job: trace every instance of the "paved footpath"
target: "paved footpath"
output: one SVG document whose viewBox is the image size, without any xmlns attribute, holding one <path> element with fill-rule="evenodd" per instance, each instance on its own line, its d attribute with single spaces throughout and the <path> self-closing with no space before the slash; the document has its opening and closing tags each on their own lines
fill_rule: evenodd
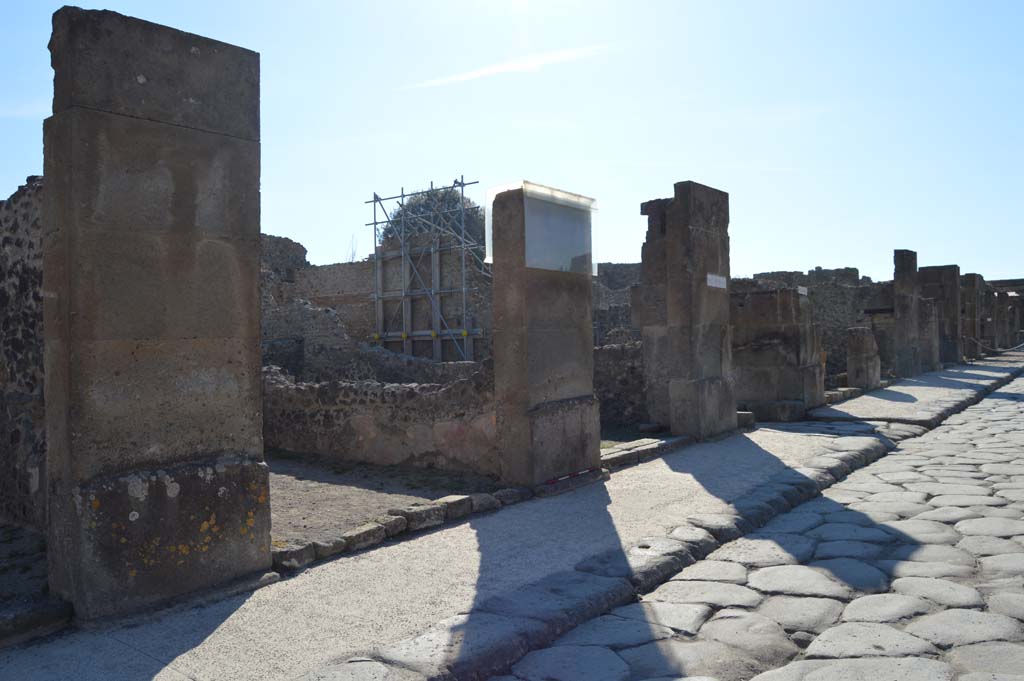
<svg viewBox="0 0 1024 681">
<path fill-rule="evenodd" d="M 553 646 L 528 654 L 512 667 L 513 676 L 493 677 L 491 681 L 616 681 L 699 677 L 724 681 L 821 681 L 862 679 L 866 681 L 1024 681 L 1024 480 L 1024 379 L 1018 379 L 921 437 L 906 441 L 892 454 L 857 471 L 819 497 L 775 518 L 755 533 L 725 544 L 636 602 L 589 621 L 562 636 Z"/>
<path fill-rule="evenodd" d="M 751 531 L 894 447 L 893 441 L 922 434 L 924 426 L 889 422 L 875 411 L 872 423 L 842 422 L 767 427 L 696 445 L 614 473 L 610 480 L 555 497 L 536 499 L 367 551 L 319 563 L 290 578 L 248 594 L 165 612 L 137 621 L 75 631 L 0 652 L 0 678 L 39 681 L 58 679 L 180 680 L 261 679 L 374 679 L 396 681 L 444 677 L 451 669 L 460 679 L 486 679 L 585 621 L 634 601 L 718 546 Z M 1024 352 L 931 376 L 932 386 L 915 386 L 911 396 L 920 410 L 949 397 L 949 390 L 961 390 L 960 406 L 1021 370 Z M 655 609 L 672 632 L 691 632 L 704 650 L 732 654 L 737 648 L 707 640 L 727 614 L 699 604 L 673 603 L 648 596 L 632 610 L 634 618 Z M 868 504 L 868 509 L 849 508 L 844 525 L 893 520 L 871 505 L 885 502 L 893 515 L 897 501 L 864 497 L 877 492 L 838 487 L 823 504 Z M 707 594 L 719 589 L 753 595 L 724 606 L 754 608 L 748 601 L 762 593 L 745 584 L 721 585 L 720 576 L 707 580 L 674 579 L 671 584 L 704 580 Z M 935 502 L 927 493 L 900 488 L 890 481 L 903 507 L 916 512 Z M 1021 511 L 992 480 L 984 495 L 1010 514 Z M 719 555 L 709 566 L 729 565 L 737 581 L 742 564 Z M 626 654 L 588 645 L 585 653 L 624 659 Z M 689 643 L 675 633 L 647 651 Z M 995 443 L 978 451 L 1003 457 L 1011 445 Z M 914 468 L 903 454 L 877 465 Z M 805 528 L 783 531 L 774 530 L 806 545 Z M 754 672 L 787 662 L 784 655 L 760 663 Z M 1007 437 L 1024 430 L 1021 422 L 1002 427 Z M 822 550 L 842 550 L 835 542 L 864 540 L 838 537 Z M 936 478 L 969 478 L 949 463 L 950 474 Z M 1004 389 L 983 404 L 1017 404 L 998 397 Z M 967 424 L 986 419 L 972 411 Z M 934 443 L 938 430 L 919 441 Z M 898 393 L 893 402 L 910 402 Z M 890 544 L 914 545 L 909 539 Z"/>
</svg>

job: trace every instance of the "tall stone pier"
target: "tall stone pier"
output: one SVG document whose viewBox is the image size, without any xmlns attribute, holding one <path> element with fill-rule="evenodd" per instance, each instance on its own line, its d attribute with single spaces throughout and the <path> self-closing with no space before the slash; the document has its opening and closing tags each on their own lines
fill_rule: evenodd
<svg viewBox="0 0 1024 681">
<path fill-rule="evenodd" d="M 599 404 L 593 392 L 593 337 L 591 299 L 591 199 L 530 183 L 525 183 L 519 188 L 498 193 L 492 203 L 493 262 L 493 343 L 497 438 L 502 478 L 505 483 L 532 486 L 552 482 L 566 476 L 600 468 Z"/>
<path fill-rule="evenodd" d="M 998 346 L 998 329 L 996 321 L 997 311 L 997 293 L 987 285 L 982 293 L 981 343 L 989 348 L 996 349 Z"/>
<path fill-rule="evenodd" d="M 632 289 L 633 323 L 642 329 L 647 410 L 651 421 L 671 429 L 672 433 L 703 439 L 736 428 L 736 406 L 732 375 L 732 346 L 729 313 L 729 194 L 688 180 L 674 185 L 674 197 L 649 201 L 641 205 L 641 213 L 648 217 L 648 229 L 642 251 L 641 283 Z"/>
<path fill-rule="evenodd" d="M 994 321 L 996 336 L 996 347 L 1000 349 L 1012 347 L 1011 339 L 1010 318 L 1010 297 L 1008 292 L 1000 291 L 996 293 Z"/>
<path fill-rule="evenodd" d="M 922 297 L 919 301 L 919 335 L 918 333 L 920 372 L 927 372 L 935 371 L 942 368 L 941 354 L 940 317 L 940 308 L 936 300 Z"/>
<path fill-rule="evenodd" d="M 908 377 L 921 373 L 921 364 L 919 340 L 919 294 L 917 267 L 917 253 L 909 250 L 895 250 L 894 255 L 894 271 L 893 294 L 895 323 L 894 336 L 894 350 L 895 354 L 894 369 L 897 376 Z"/>
<path fill-rule="evenodd" d="M 881 374 L 881 364 L 875 336 L 870 327 L 849 327 L 847 331 L 848 350 L 847 355 L 847 385 L 867 391 L 875 390 L 880 386 Z"/>
<path fill-rule="evenodd" d="M 813 322 L 811 305 L 805 289 L 789 288 L 731 293 L 732 357 L 735 396 L 740 410 L 753 412 L 758 421 L 794 421 L 804 418 L 808 409 L 824 404 L 824 367 L 821 355 L 821 344 Z"/>
<path fill-rule="evenodd" d="M 985 280 L 980 274 L 969 273 L 960 276 L 961 296 L 961 308 L 963 345 L 965 357 L 971 359 L 978 358 L 983 354 L 978 344 L 982 336 L 982 321 L 983 317 Z"/>
<path fill-rule="evenodd" d="M 154 603 L 270 567 L 268 475 L 262 453 L 258 291 L 260 214 L 259 55 L 254 52 L 114 13 L 65 7 L 54 14 L 50 47 L 54 76 L 53 114 L 44 125 L 43 274 L 50 581 L 52 590 L 73 603 L 77 617 L 86 619 L 144 609 Z"/>
<path fill-rule="evenodd" d="M 961 312 L 962 308 L 959 266 L 955 265 L 921 267 L 918 271 L 918 275 L 922 296 L 934 300 L 938 308 L 940 359 L 941 363 L 960 363 L 963 359 L 963 350 L 962 339 L 963 333 Z"/>
</svg>

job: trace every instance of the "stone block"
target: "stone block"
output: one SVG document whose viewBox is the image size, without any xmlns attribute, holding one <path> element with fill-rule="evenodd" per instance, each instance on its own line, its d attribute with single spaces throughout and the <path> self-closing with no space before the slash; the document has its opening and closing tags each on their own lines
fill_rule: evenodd
<svg viewBox="0 0 1024 681">
<path fill-rule="evenodd" d="M 479 513 L 492 511 L 500 509 L 502 504 L 494 495 L 485 493 L 476 493 L 470 495 L 473 513 Z"/>
<path fill-rule="evenodd" d="M 374 521 L 384 527 L 386 536 L 389 538 L 405 532 L 408 526 L 408 522 L 405 517 L 393 515 L 378 516 Z"/>
<path fill-rule="evenodd" d="M 387 510 L 388 515 L 400 516 L 405 518 L 407 522 L 407 530 L 412 531 L 440 525 L 445 522 L 446 510 L 444 505 L 433 503 L 426 504 L 414 504 L 407 507 Z"/>
<path fill-rule="evenodd" d="M 445 520 L 449 522 L 462 518 L 473 512 L 473 499 L 468 495 L 449 495 L 435 500 L 434 503 L 444 506 L 445 510 Z"/>
<path fill-rule="evenodd" d="M 347 531 L 342 534 L 346 550 L 351 551 L 357 551 L 381 543 L 386 537 L 386 531 L 384 526 L 377 523 L 371 522 L 352 529 Z"/>
<path fill-rule="evenodd" d="M 54 71 L 54 114 L 76 107 L 96 110 L 213 132 L 248 140 L 259 140 L 259 54 L 235 46 L 108 11 L 90 11 L 65 6 L 54 14 L 50 46 Z"/>
</svg>

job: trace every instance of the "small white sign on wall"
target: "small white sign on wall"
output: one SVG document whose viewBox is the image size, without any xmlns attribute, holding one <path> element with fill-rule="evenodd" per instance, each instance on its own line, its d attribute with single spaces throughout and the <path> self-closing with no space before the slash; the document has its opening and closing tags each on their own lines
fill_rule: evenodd
<svg viewBox="0 0 1024 681">
<path fill-rule="evenodd" d="M 804 296 L 808 295 L 808 291 L 807 287 L 803 286 L 799 286 L 797 287 L 798 293 L 799 295 L 803 295 Z"/>
<path fill-rule="evenodd" d="M 710 287 L 723 289 L 727 288 L 727 281 L 726 277 L 717 274 L 707 273 L 707 285 Z"/>
</svg>

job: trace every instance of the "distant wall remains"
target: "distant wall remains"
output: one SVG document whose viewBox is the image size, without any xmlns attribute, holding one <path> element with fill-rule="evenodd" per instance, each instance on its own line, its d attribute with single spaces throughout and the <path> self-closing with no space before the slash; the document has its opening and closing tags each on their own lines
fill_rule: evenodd
<svg viewBox="0 0 1024 681">
<path fill-rule="evenodd" d="M 43 390 L 43 353 L 41 285 L 42 267 L 40 210 L 43 182 L 41 177 L 31 176 L 8 200 L 0 200 L 0 520 L 46 529 L 45 476 L 45 434 Z"/>
<path fill-rule="evenodd" d="M 646 414 L 644 384 L 643 353 L 640 341 L 627 343 L 594 347 L 594 391 L 600 402 L 601 424 L 622 425 L 648 421 Z"/>
</svg>

